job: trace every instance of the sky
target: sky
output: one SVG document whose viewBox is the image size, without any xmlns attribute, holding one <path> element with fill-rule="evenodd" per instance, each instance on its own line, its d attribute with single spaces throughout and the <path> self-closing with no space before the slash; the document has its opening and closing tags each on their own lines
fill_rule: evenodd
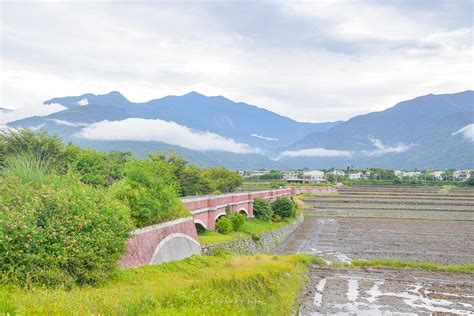
<svg viewBox="0 0 474 316">
<path fill-rule="evenodd" d="M 41 103 L 51 98 L 89 93 L 101 94 L 117 90 L 135 103 L 170 95 L 181 95 L 194 90 L 207 95 L 222 95 L 230 99 L 256 105 L 300 121 L 318 122 L 348 119 L 353 116 L 385 109 L 401 101 L 428 94 L 451 93 L 473 89 L 473 42 L 472 23 L 473 1 L 467 0 L 322 1 L 206 1 L 148 1 L 1 1 L 0 8 L 1 57 L 0 72 L 1 87 L 0 107 L 18 109 L 9 113 L 0 112 L 5 121 L 14 117 L 46 114 L 63 109 L 59 105 L 46 106 Z"/>
</svg>

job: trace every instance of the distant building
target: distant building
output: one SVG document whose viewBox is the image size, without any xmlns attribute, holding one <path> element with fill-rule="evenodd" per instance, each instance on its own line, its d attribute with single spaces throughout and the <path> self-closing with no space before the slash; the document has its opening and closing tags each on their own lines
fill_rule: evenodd
<svg viewBox="0 0 474 316">
<path fill-rule="evenodd" d="M 413 171 L 400 171 L 396 170 L 398 171 L 394 171 L 395 176 L 396 176 L 401 179 L 407 178 L 412 179 L 417 179 L 421 177 L 422 175 L 422 173 L 421 172 Z"/>
<path fill-rule="evenodd" d="M 284 180 L 293 179 L 297 179 L 298 177 L 298 173 L 295 171 L 283 171 L 282 173 L 282 177 Z"/>
<path fill-rule="evenodd" d="M 358 180 L 362 179 L 363 175 L 364 174 L 360 172 L 357 172 L 353 173 L 349 173 L 348 177 L 349 177 L 350 180 Z"/>
<path fill-rule="evenodd" d="M 459 181 L 464 181 L 470 178 L 470 170 L 456 170 L 453 174 L 454 179 L 458 180 Z"/>
<path fill-rule="evenodd" d="M 339 177 L 345 176 L 345 172 L 341 170 L 335 170 L 332 172 L 334 176 Z"/>
<path fill-rule="evenodd" d="M 428 174 L 432 176 L 437 180 L 441 180 L 439 181 L 443 180 L 443 176 L 444 172 L 442 171 L 433 171 L 435 172 L 431 172 Z"/>
<path fill-rule="evenodd" d="M 306 183 L 320 183 L 325 182 L 324 176 L 324 172 L 318 170 L 314 170 L 312 171 L 308 171 L 303 173 L 303 182 Z"/>
</svg>

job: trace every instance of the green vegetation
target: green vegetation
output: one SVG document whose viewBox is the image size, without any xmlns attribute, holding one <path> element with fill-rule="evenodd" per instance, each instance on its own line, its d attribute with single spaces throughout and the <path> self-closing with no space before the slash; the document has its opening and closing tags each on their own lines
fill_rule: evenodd
<svg viewBox="0 0 474 316">
<path fill-rule="evenodd" d="M 213 244 L 238 239 L 239 237 L 233 235 L 218 233 L 220 232 L 209 230 L 202 230 L 204 231 L 200 232 L 198 237 L 200 244 Z"/>
<path fill-rule="evenodd" d="M 176 192 L 179 185 L 175 179 L 171 165 L 160 159 L 149 158 L 140 160 L 130 160 L 125 164 L 124 169 L 125 178 L 113 184 L 111 189 L 115 197 L 122 201 L 130 208 L 132 217 L 137 227 L 141 227 L 174 219 L 191 215 L 184 207 L 178 197 Z"/>
<path fill-rule="evenodd" d="M 237 173 L 223 168 L 198 168 L 187 164 L 185 160 L 173 155 L 164 156 L 156 152 L 141 160 L 124 152 L 111 152 L 105 153 L 63 144 L 59 138 L 42 133 L 34 133 L 28 130 L 0 132 L 0 224 L 0 284 L 11 284 L 28 288 L 39 286 L 69 288 L 78 285 L 96 285 L 106 282 L 117 269 L 117 261 L 123 254 L 130 230 L 190 215 L 179 199 L 180 193 L 212 192 L 218 190 L 229 192 L 239 186 L 242 180 Z M 231 228 L 240 229 L 243 221 L 238 215 L 231 223 Z"/>
<path fill-rule="evenodd" d="M 251 237 L 257 234 L 276 229 L 284 226 L 294 221 L 296 218 L 289 218 L 285 220 L 280 222 L 263 221 L 256 219 L 249 219 L 244 222 L 239 231 L 232 230 L 226 234 L 223 234 L 218 232 L 206 230 L 199 234 L 198 239 L 201 244 L 213 244 L 233 240 L 238 240 L 238 239 Z"/>
<path fill-rule="evenodd" d="M 0 287 L 0 314 L 72 314 L 133 315 L 153 314 L 158 315 L 207 315 L 211 314 L 224 315 L 288 315 L 292 313 L 293 304 L 298 293 L 302 288 L 309 265 L 316 258 L 306 255 L 279 256 L 259 255 L 257 256 L 233 256 L 215 257 L 195 256 L 179 261 L 156 266 L 147 266 L 140 268 L 118 271 L 116 278 L 104 286 L 98 287 L 75 287 L 68 291 L 39 289 L 29 291 L 11 287 Z"/>
<path fill-rule="evenodd" d="M 110 185 L 115 181 L 124 177 L 124 166 L 126 162 L 132 155 L 128 152 L 123 152 L 113 151 L 109 153 L 98 152 L 91 149 L 80 149 L 76 147 L 73 150 L 72 146 L 68 149 L 71 156 L 71 169 L 80 175 L 80 180 L 84 183 L 99 186 L 106 186 Z"/>
<path fill-rule="evenodd" d="M 419 262 L 407 261 L 385 260 L 378 259 L 376 260 L 358 260 L 348 264 L 346 263 L 333 263 L 332 266 L 347 267 L 381 267 L 404 268 L 414 268 L 430 270 L 448 271 L 459 272 L 474 272 L 474 265 L 440 265 L 432 263 L 425 263 Z"/>
<path fill-rule="evenodd" d="M 270 221 L 272 217 L 273 213 L 271 206 L 268 200 L 263 198 L 255 198 L 253 202 L 253 212 L 255 217 L 263 221 Z"/>
<path fill-rule="evenodd" d="M 295 220 L 295 218 L 290 218 L 286 220 L 278 223 L 265 221 L 255 220 L 249 220 L 245 222 L 241 230 L 242 231 L 250 235 L 250 236 L 263 233 L 267 231 L 273 230 L 287 225 Z"/>
<path fill-rule="evenodd" d="M 235 240 L 243 238 L 254 237 L 255 235 L 282 227 L 294 221 L 301 213 L 296 203 L 287 198 L 280 198 L 276 200 L 271 204 L 266 200 L 258 198 L 254 200 L 254 215 L 261 211 L 255 209 L 256 204 L 258 209 L 264 207 L 265 212 L 271 211 L 267 213 L 264 218 L 258 218 L 248 219 L 242 214 L 232 214 L 229 210 L 226 216 L 220 217 L 216 224 L 216 232 L 205 230 L 199 233 L 199 242 L 202 244 L 213 244 L 226 241 Z M 274 214 L 271 208 L 274 204 L 281 214 L 293 214 L 290 216 L 282 216 Z M 268 218 L 269 213 L 271 218 Z"/>
<path fill-rule="evenodd" d="M 83 184 L 73 176 L 65 177 L 54 175 L 46 175 L 44 170 L 40 172 L 38 166 L 46 166 L 38 162 L 31 164 L 31 171 L 27 165 L 19 177 L 13 169 L 8 169 L 11 165 L 16 166 L 23 163 L 15 163 L 10 156 L 6 164 L 4 176 L 0 177 L 0 257 L 0 282 L 17 284 L 28 287 L 37 283 L 49 286 L 63 286 L 70 287 L 74 284 L 97 284 L 107 279 L 116 268 L 116 262 L 122 255 L 131 225 L 128 209 L 109 195 L 104 189 L 97 189 Z M 26 156 L 19 156 L 19 160 L 23 161 Z M 29 161 L 36 159 L 30 157 Z"/>
<path fill-rule="evenodd" d="M 247 220 L 246 216 L 240 213 L 237 213 L 230 217 L 232 223 L 232 227 L 234 231 L 240 231 L 242 227 L 246 221 Z"/>
<path fill-rule="evenodd" d="M 226 216 L 222 216 L 217 220 L 216 224 L 216 228 L 217 232 L 218 232 L 225 235 L 230 234 L 232 231 L 232 222 L 230 218 Z"/>
<path fill-rule="evenodd" d="M 285 197 L 278 197 L 271 205 L 271 206 L 273 213 L 284 219 L 285 218 L 294 217 L 295 215 L 295 207 L 296 209 L 294 202 L 289 199 Z"/>
</svg>

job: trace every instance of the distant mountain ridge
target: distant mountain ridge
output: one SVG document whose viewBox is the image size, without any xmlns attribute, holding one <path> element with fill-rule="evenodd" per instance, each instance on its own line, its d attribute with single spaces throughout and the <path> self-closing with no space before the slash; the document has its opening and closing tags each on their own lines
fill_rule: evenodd
<svg viewBox="0 0 474 316">
<path fill-rule="evenodd" d="M 294 157 L 281 159 L 282 161 L 293 166 L 304 166 L 311 159 L 313 165 L 318 164 L 327 166 L 332 164 L 341 166 L 351 164 L 362 166 L 376 165 L 396 168 L 433 167 L 443 168 L 458 167 L 474 167 L 474 142 L 461 134 L 452 135 L 462 128 L 474 123 L 474 91 L 465 91 L 460 93 L 435 95 L 432 94 L 401 102 L 390 108 L 383 111 L 357 116 L 324 132 L 313 132 L 285 149 L 291 152 Z M 297 159 L 296 152 L 312 148 L 320 148 L 341 151 L 340 156 L 324 157 L 316 157 Z"/>
<path fill-rule="evenodd" d="M 141 103 L 131 102 L 119 92 L 114 91 L 103 95 L 87 94 L 49 99 L 44 104 L 62 104 L 65 110 L 41 117 L 33 117 L 9 123 L 8 126 L 44 130 L 84 147 L 92 147 L 102 150 L 131 150 L 140 155 L 153 151 L 174 151 L 201 165 L 222 165 L 236 169 L 281 168 L 322 168 L 355 166 L 366 167 L 411 168 L 474 168 L 474 137 L 469 134 L 474 128 L 474 91 L 466 91 L 452 94 L 428 95 L 401 102 L 383 111 L 357 116 L 345 122 L 311 123 L 299 122 L 258 107 L 240 102 L 234 102 L 222 96 L 210 97 L 194 92 L 179 96 L 170 96 Z M 143 125 L 126 125 L 115 133 L 100 129 L 102 122 L 129 122 L 131 119 L 142 119 Z M 195 145 L 207 141 L 214 145 L 213 150 L 198 150 Z M 147 133 L 154 133 L 164 128 L 169 130 L 161 133 L 150 141 Z M 96 138 L 84 138 L 84 129 L 93 134 L 101 134 Z M 152 130 L 145 129 L 151 125 Z"/>
<path fill-rule="evenodd" d="M 68 107 L 66 111 L 55 113 L 57 118 L 74 119 L 70 116 L 80 114 L 81 118 L 89 122 L 107 119 L 112 120 L 122 119 L 128 117 L 151 119 L 158 119 L 175 122 L 181 125 L 198 130 L 213 132 L 253 146 L 265 149 L 270 149 L 290 144 L 313 131 L 324 131 L 340 122 L 314 123 L 302 123 L 261 108 L 241 102 L 237 103 L 221 96 L 208 97 L 196 92 L 191 92 L 181 96 L 170 96 L 141 103 L 134 103 L 129 101 L 117 90 L 104 95 L 85 94 L 81 96 L 54 98 L 43 103 L 48 104 L 56 103 Z M 100 119 L 94 117 L 90 110 L 91 106 L 100 106 Z M 110 106 L 118 113 L 112 113 Z"/>
</svg>

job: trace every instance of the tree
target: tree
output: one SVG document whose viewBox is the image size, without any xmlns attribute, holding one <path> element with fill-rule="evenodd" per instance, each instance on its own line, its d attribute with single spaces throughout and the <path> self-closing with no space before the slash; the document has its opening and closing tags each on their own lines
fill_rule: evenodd
<svg viewBox="0 0 474 316">
<path fill-rule="evenodd" d="M 185 209 L 178 197 L 177 193 L 179 185 L 174 175 L 172 166 L 164 160 L 158 159 L 147 158 L 142 160 L 132 159 L 126 162 L 124 169 L 124 178 L 112 185 L 111 190 L 117 198 L 121 200 L 130 207 L 132 217 L 137 227 L 141 227 L 175 219 L 180 217 L 189 216 L 189 213 Z"/>
<path fill-rule="evenodd" d="M 263 221 L 268 221 L 272 218 L 273 212 L 271 208 L 271 206 L 267 199 L 259 198 L 255 198 L 253 204 L 253 210 L 254 216 L 258 219 L 265 220 Z"/>
<path fill-rule="evenodd" d="M 204 174 L 205 177 L 209 182 L 213 191 L 228 192 L 233 192 L 237 187 L 241 186 L 243 181 L 241 176 L 237 172 L 227 169 L 223 167 L 215 167 L 211 168 L 205 169 Z"/>
<path fill-rule="evenodd" d="M 193 165 L 190 165 L 185 168 L 180 175 L 179 180 L 181 188 L 181 195 L 184 196 L 199 195 L 212 193 L 212 188 L 209 179 L 205 177 L 204 172 L 199 168 Z"/>
<path fill-rule="evenodd" d="M 273 213 L 283 218 L 293 217 L 295 214 L 295 207 L 293 202 L 289 199 L 285 197 L 279 197 L 271 205 Z"/>
<path fill-rule="evenodd" d="M 326 173 L 325 176 L 326 181 L 331 182 L 329 183 L 334 183 L 336 182 L 336 178 L 334 174 L 332 173 Z"/>
</svg>

